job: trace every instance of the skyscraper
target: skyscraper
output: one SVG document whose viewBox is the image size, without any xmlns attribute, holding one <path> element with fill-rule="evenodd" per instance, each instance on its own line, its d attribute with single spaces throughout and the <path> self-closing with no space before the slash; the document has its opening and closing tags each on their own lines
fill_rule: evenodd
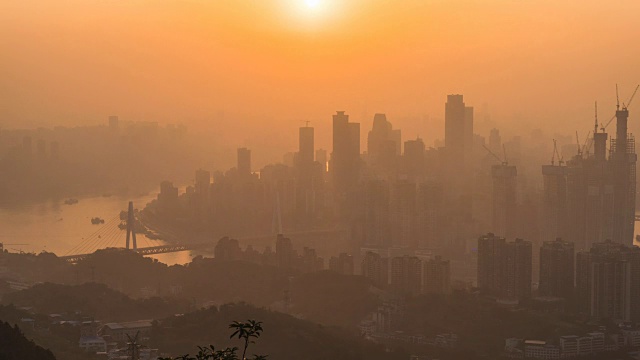
<svg viewBox="0 0 640 360">
<path fill-rule="evenodd" d="M 573 295 L 574 283 L 574 276 L 575 272 L 574 267 L 575 261 L 574 244 L 558 238 L 554 241 L 545 241 L 540 249 L 540 269 L 539 292 L 541 296 L 545 296 L 558 297 L 568 299 Z"/>
<path fill-rule="evenodd" d="M 195 174 L 195 192 L 192 198 L 193 211 L 196 218 L 203 223 L 208 221 L 211 180 L 211 175 L 209 171 L 198 169 Z"/>
<path fill-rule="evenodd" d="M 397 181 L 392 186 L 390 202 L 391 230 L 392 244 L 398 247 L 415 247 L 417 240 L 417 223 L 416 200 L 416 184 L 409 181 Z"/>
<path fill-rule="evenodd" d="M 442 187 L 439 183 L 425 182 L 418 185 L 416 201 L 416 214 L 417 248 L 440 248 L 444 245 L 441 240 L 442 234 L 442 210 L 444 206 L 443 201 Z"/>
<path fill-rule="evenodd" d="M 486 294 L 491 295 L 498 296 L 504 287 L 505 279 L 504 273 L 505 269 L 505 238 L 497 236 L 490 232 L 489 234 L 481 236 L 478 240 L 478 245 L 477 280 L 480 291 Z"/>
<path fill-rule="evenodd" d="M 504 273 L 506 276 L 506 282 L 504 292 L 505 296 L 509 299 L 515 299 L 520 300 L 531 297 L 532 275 L 532 246 L 531 242 L 520 239 L 516 239 L 515 241 L 506 243 L 506 269 Z"/>
<path fill-rule="evenodd" d="M 498 235 L 510 238 L 515 236 L 515 229 L 517 222 L 516 189 L 517 184 L 516 181 L 517 171 L 516 167 L 503 164 L 501 165 L 495 165 L 492 167 L 493 185 L 493 207 L 492 211 L 493 217 L 493 232 Z"/>
<path fill-rule="evenodd" d="M 445 107 L 445 154 L 446 164 L 444 170 L 446 178 L 446 191 L 448 203 L 452 204 L 453 213 L 461 220 L 468 221 L 472 218 L 472 210 L 473 206 L 472 197 L 474 183 L 473 176 L 473 107 L 467 107 L 463 100 L 463 95 L 448 95 Z"/>
<path fill-rule="evenodd" d="M 543 183 L 543 239 L 567 238 L 567 190 L 566 167 L 561 165 L 552 165 L 542 165 Z"/>
<path fill-rule="evenodd" d="M 611 155 L 613 168 L 614 184 L 614 195 L 613 240 L 621 244 L 625 244 L 629 245 L 633 244 L 635 217 L 636 181 L 636 168 L 637 156 L 635 152 L 635 140 L 632 134 L 629 134 L 627 130 L 627 124 L 629 113 L 625 105 L 616 111 L 616 139 L 611 139 Z"/>
<path fill-rule="evenodd" d="M 396 159 L 400 154 L 401 146 L 401 131 L 398 129 L 394 130 L 392 125 L 387 119 L 385 114 L 375 114 L 374 117 L 372 130 L 368 132 L 367 150 L 369 162 L 373 169 L 377 171 L 380 175 L 388 176 L 392 176 L 395 170 L 397 164 Z"/>
<path fill-rule="evenodd" d="M 381 248 L 390 246 L 392 238 L 391 232 L 390 209 L 390 204 L 389 185 L 386 181 L 380 180 L 369 180 L 364 185 L 364 235 L 364 245 Z"/>
<path fill-rule="evenodd" d="M 425 145 L 422 139 L 416 138 L 418 139 L 406 141 L 404 147 L 403 162 L 404 172 L 409 178 L 417 180 L 423 178 L 425 174 Z"/>
<path fill-rule="evenodd" d="M 359 179 L 360 165 L 360 123 L 349 123 L 349 116 L 343 111 L 338 111 L 336 115 L 333 115 L 333 150 L 331 157 L 330 170 L 332 174 L 333 185 L 339 204 L 344 205 L 347 193 L 355 188 Z"/>
<path fill-rule="evenodd" d="M 466 167 L 471 159 L 471 153 L 473 149 L 473 107 L 467 107 L 464 102 L 463 95 L 448 95 L 445 107 L 445 147 L 449 155 L 449 160 L 456 163 L 462 168 Z"/>
<path fill-rule="evenodd" d="M 237 169 L 239 174 L 243 175 L 247 175 L 251 174 L 251 150 L 244 148 L 237 148 Z"/>
<path fill-rule="evenodd" d="M 314 155 L 315 150 L 314 145 L 314 128 L 309 126 L 299 128 L 299 142 L 298 161 L 302 164 L 310 164 L 314 162 Z"/>
</svg>

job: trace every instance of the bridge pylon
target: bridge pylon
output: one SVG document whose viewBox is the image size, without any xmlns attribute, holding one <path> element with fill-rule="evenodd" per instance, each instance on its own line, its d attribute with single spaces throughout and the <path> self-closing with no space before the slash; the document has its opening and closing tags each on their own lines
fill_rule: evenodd
<svg viewBox="0 0 640 360">
<path fill-rule="evenodd" d="M 133 201 L 130 201 L 129 203 L 127 220 L 126 225 L 127 230 L 126 239 L 126 248 L 130 250 L 130 239 L 132 238 L 133 251 L 137 251 L 137 245 L 135 227 L 135 221 Z"/>
</svg>

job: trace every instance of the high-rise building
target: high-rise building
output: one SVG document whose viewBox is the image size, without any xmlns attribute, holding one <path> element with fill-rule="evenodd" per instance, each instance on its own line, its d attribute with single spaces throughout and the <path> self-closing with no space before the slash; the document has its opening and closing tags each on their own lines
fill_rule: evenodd
<svg viewBox="0 0 640 360">
<path fill-rule="evenodd" d="M 423 287 L 423 292 L 429 294 L 449 294 L 451 290 L 450 283 L 450 264 L 449 260 L 443 260 L 439 255 L 434 258 L 424 262 Z"/>
<path fill-rule="evenodd" d="M 340 274 L 347 275 L 354 275 L 354 261 L 353 256 L 346 253 L 342 253 L 337 257 L 331 257 L 329 264 L 329 270 L 333 271 Z"/>
<path fill-rule="evenodd" d="M 314 128 L 306 126 L 299 128 L 299 140 L 298 161 L 302 164 L 312 164 L 314 161 L 314 155 L 315 150 L 314 143 Z"/>
<path fill-rule="evenodd" d="M 375 114 L 372 129 L 368 134 L 367 150 L 370 166 L 383 175 L 391 176 L 395 171 L 396 163 L 396 158 L 400 155 L 401 145 L 401 133 L 399 129 L 394 130 L 392 125 L 387 119 L 385 114 Z"/>
<path fill-rule="evenodd" d="M 276 241 L 276 258 L 277 266 L 281 268 L 290 269 L 294 267 L 295 263 L 296 254 L 291 240 L 289 239 L 278 233 Z"/>
<path fill-rule="evenodd" d="M 211 185 L 211 172 L 204 170 L 200 169 L 195 172 L 195 191 L 198 196 L 208 200 L 210 187 Z"/>
<path fill-rule="evenodd" d="M 424 177 L 425 173 L 425 145 L 421 138 L 414 139 L 405 142 L 403 158 L 404 172 L 409 178 L 416 179 L 420 179 Z"/>
<path fill-rule="evenodd" d="M 503 237 L 499 237 L 491 233 L 479 237 L 478 242 L 477 279 L 479 291 L 489 295 L 499 296 L 505 285 L 505 261 L 506 241 Z"/>
<path fill-rule="evenodd" d="M 493 232 L 498 235 L 510 238 L 515 236 L 515 230 L 517 223 L 517 209 L 516 198 L 517 176 L 517 171 L 516 167 L 503 164 L 501 165 L 495 165 L 492 167 L 493 185 L 493 206 L 492 210 L 493 218 Z"/>
<path fill-rule="evenodd" d="M 587 171 L 584 160 L 581 155 L 575 155 L 567 164 L 567 217 L 568 221 L 567 226 L 567 240 L 574 243 L 576 250 L 581 251 L 589 249 L 586 239 L 586 207 L 587 203 L 586 199 L 587 191 Z"/>
<path fill-rule="evenodd" d="M 634 237 L 636 189 L 636 168 L 637 156 L 635 152 L 635 140 L 632 134 L 629 134 L 627 130 L 627 124 L 629 113 L 627 108 L 624 106 L 616 111 L 616 138 L 611 140 L 611 160 L 613 168 L 614 184 L 614 188 L 613 241 L 621 244 L 632 245 Z"/>
<path fill-rule="evenodd" d="M 520 239 L 511 242 L 490 233 L 479 238 L 478 243 L 478 286 L 482 292 L 488 295 L 520 300 L 531 296 L 532 271 L 532 247 L 531 242 Z"/>
<path fill-rule="evenodd" d="M 542 165 L 543 181 L 543 239 L 549 239 L 562 238 L 566 239 L 568 235 L 567 230 L 567 189 L 566 166 L 558 165 Z"/>
<path fill-rule="evenodd" d="M 195 217 L 200 221 L 204 223 L 208 220 L 210 194 L 211 180 L 211 175 L 209 171 L 198 169 L 195 174 L 195 182 L 194 193 L 191 204 L 192 204 Z"/>
<path fill-rule="evenodd" d="M 558 238 L 554 241 L 545 241 L 540 249 L 539 295 L 543 296 L 556 297 L 569 299 L 573 296 L 574 282 L 574 276 L 575 272 L 574 267 L 575 263 L 574 244 Z"/>
<path fill-rule="evenodd" d="M 373 247 L 382 248 L 390 246 L 392 238 L 391 230 L 389 185 L 386 181 L 380 180 L 369 180 L 364 185 L 364 226 L 363 231 L 364 241 L 364 245 Z"/>
<path fill-rule="evenodd" d="M 381 255 L 370 251 L 368 251 L 365 255 L 362 261 L 362 275 L 366 278 L 371 280 L 374 284 L 378 286 L 385 287 L 388 285 L 389 271 L 389 263 L 388 258 L 381 257 Z"/>
<path fill-rule="evenodd" d="M 237 170 L 240 175 L 247 175 L 251 174 L 251 150 L 244 148 L 237 148 Z"/>
<path fill-rule="evenodd" d="M 349 116 L 343 111 L 338 111 L 336 115 L 333 115 L 333 150 L 331 157 L 330 170 L 332 174 L 334 189 L 338 195 L 343 196 L 349 191 L 355 188 L 358 182 L 360 167 L 360 123 L 349 123 Z"/>
<path fill-rule="evenodd" d="M 503 150 L 502 147 L 502 141 L 499 130 L 495 128 L 491 129 L 488 141 L 488 146 L 491 151 L 497 154 L 498 154 Z"/>
<path fill-rule="evenodd" d="M 405 255 L 401 257 L 395 257 L 391 259 L 391 287 L 397 292 L 404 294 L 410 294 L 415 295 L 421 293 L 422 277 L 422 262 L 418 257 Z"/>
<path fill-rule="evenodd" d="M 451 205 L 453 214 L 461 221 L 469 221 L 472 217 L 473 201 L 472 197 L 474 184 L 473 177 L 473 142 L 473 107 L 466 106 L 463 100 L 463 95 L 448 95 L 445 107 L 445 163 L 444 172 L 446 179 L 446 189 L 447 203 Z"/>
<path fill-rule="evenodd" d="M 397 181 L 392 186 L 390 202 L 391 231 L 392 245 L 398 247 L 415 247 L 417 240 L 417 233 L 416 184 L 409 181 Z"/>
<path fill-rule="evenodd" d="M 461 167 L 466 167 L 471 159 L 471 153 L 473 150 L 473 107 L 467 107 L 464 102 L 463 95 L 448 95 L 445 107 L 445 147 L 449 155 L 449 160 L 455 162 Z"/>
<path fill-rule="evenodd" d="M 326 172 L 327 170 L 327 161 L 328 163 L 327 151 L 323 149 L 319 149 L 315 151 L 315 158 L 317 162 L 321 165 L 323 171 Z"/>
<path fill-rule="evenodd" d="M 417 247 L 423 249 L 429 249 L 440 248 L 444 245 L 441 240 L 442 236 L 442 211 L 444 207 L 443 200 L 442 187 L 439 183 L 426 182 L 418 184 L 416 203 L 416 229 Z"/>
<path fill-rule="evenodd" d="M 576 280 L 576 290 L 581 312 L 595 319 L 608 319 L 627 322 L 632 321 L 636 322 L 640 320 L 640 304 L 637 300 L 640 296 L 640 248 L 628 246 L 608 240 L 604 242 L 593 244 L 591 250 L 577 253 Z"/>
<path fill-rule="evenodd" d="M 179 201 L 179 192 L 177 187 L 174 187 L 173 183 L 169 181 L 163 181 L 160 185 L 160 191 L 157 197 L 158 210 L 161 215 L 166 215 L 173 216 L 177 215 L 178 211 Z"/>
<path fill-rule="evenodd" d="M 506 243 L 506 269 L 504 273 L 506 276 L 506 284 L 504 293 L 507 298 L 520 300 L 531 297 L 532 275 L 532 246 L 531 242 L 520 239 L 516 239 L 515 241 Z"/>
</svg>

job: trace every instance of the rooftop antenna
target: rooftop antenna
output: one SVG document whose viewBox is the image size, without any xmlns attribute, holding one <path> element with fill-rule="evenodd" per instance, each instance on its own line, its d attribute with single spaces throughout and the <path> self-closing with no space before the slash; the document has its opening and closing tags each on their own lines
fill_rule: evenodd
<svg viewBox="0 0 640 360">
<path fill-rule="evenodd" d="M 618 85 L 616 82 L 616 97 L 617 104 L 616 106 L 618 111 L 620 109 L 619 94 L 618 89 Z"/>
</svg>

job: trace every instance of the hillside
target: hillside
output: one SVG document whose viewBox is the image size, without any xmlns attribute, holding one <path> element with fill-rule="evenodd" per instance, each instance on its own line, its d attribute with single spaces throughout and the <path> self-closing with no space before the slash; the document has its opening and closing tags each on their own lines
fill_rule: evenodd
<svg viewBox="0 0 640 360">
<path fill-rule="evenodd" d="M 13 304 L 20 307 L 32 307 L 36 312 L 44 314 L 74 314 L 78 312 L 86 316 L 105 321 L 115 321 L 137 319 L 158 318 L 184 312 L 189 310 L 189 302 L 156 297 L 145 299 L 132 299 L 124 294 L 109 288 L 102 284 L 90 283 L 74 286 L 46 283 L 36 285 L 28 289 L 7 294 L 2 299 L 2 304 Z"/>
<path fill-rule="evenodd" d="M 363 340 L 337 328 L 328 327 L 297 319 L 288 315 L 254 307 L 246 304 L 230 304 L 198 311 L 178 317 L 167 318 L 154 328 L 151 347 L 159 347 L 175 356 L 194 352 L 196 346 L 213 344 L 217 347 L 240 346 L 236 339 L 230 340 L 227 324 L 239 319 L 255 319 L 263 322 L 264 334 L 251 349 L 252 354 L 268 354 L 271 360 L 289 359 L 306 360 L 365 360 L 407 360 L 408 354 L 396 352 L 386 352 L 384 347 Z"/>
</svg>

